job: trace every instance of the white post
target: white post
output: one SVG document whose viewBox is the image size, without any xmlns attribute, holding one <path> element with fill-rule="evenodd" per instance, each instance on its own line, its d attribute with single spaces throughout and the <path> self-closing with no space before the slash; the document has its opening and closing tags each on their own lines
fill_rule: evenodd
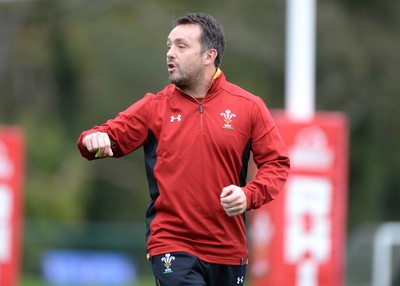
<svg viewBox="0 0 400 286">
<path fill-rule="evenodd" d="M 315 38 L 316 0 L 287 0 L 286 39 L 286 71 L 285 94 L 285 109 L 289 117 L 299 121 L 306 121 L 313 118 L 315 111 Z"/>
<path fill-rule="evenodd" d="M 382 224 L 378 229 L 374 237 L 373 252 L 372 279 L 372 286 L 390 286 L 392 283 L 392 266 L 393 268 L 392 255 L 393 247 L 400 245 L 400 222 L 388 222 Z"/>
</svg>

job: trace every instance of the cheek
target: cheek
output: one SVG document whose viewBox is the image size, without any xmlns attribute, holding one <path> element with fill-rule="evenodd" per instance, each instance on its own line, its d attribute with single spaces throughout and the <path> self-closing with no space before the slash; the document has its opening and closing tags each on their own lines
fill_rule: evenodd
<svg viewBox="0 0 400 286">
<path fill-rule="evenodd" d="M 195 71 L 198 71 L 202 69 L 204 65 L 202 59 L 197 57 L 196 58 L 192 58 L 186 63 L 188 63 L 187 65 L 188 69 Z"/>
</svg>

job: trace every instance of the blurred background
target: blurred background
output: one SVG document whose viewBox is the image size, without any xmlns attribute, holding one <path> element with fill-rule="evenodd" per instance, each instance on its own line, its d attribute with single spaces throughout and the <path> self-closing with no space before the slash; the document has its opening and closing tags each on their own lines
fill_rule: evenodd
<svg viewBox="0 0 400 286">
<path fill-rule="evenodd" d="M 150 278 L 150 268 L 145 259 L 145 212 L 149 199 L 141 149 L 119 160 L 109 159 L 90 163 L 81 157 L 76 147 L 76 140 L 82 131 L 113 117 L 148 92 L 156 93 L 168 83 L 165 55 L 167 37 L 173 20 L 186 12 L 199 11 L 212 14 L 224 27 L 228 46 L 221 66 L 228 79 L 264 99 L 270 109 L 281 109 L 284 105 L 285 45 L 285 1 L 250 0 L 246 1 L 200 1 L 158 0 L 136 1 L 121 0 L 17 1 L 4 1 L 0 2 L 0 124 L 22 126 L 26 137 L 26 178 L 24 196 L 24 223 L 21 285 L 42 285 L 46 262 L 50 261 L 59 250 L 66 249 L 120 253 L 120 259 L 127 255 L 134 267 L 137 280 Z M 342 111 L 348 116 L 350 125 L 350 166 L 348 224 L 348 254 L 347 277 L 348 285 L 369 285 L 372 236 L 380 222 L 400 220 L 400 149 L 397 141 L 400 136 L 400 17 L 400 2 L 395 0 L 321 0 L 317 2 L 316 110 Z"/>
</svg>

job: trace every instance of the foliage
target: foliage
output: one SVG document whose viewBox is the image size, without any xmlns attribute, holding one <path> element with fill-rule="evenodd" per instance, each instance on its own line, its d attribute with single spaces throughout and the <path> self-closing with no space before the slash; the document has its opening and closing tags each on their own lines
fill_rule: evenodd
<svg viewBox="0 0 400 286">
<path fill-rule="evenodd" d="M 27 217 L 75 220 L 96 220 L 143 221 L 148 198 L 142 152 L 138 151 L 122 159 L 88 162 L 79 157 L 75 144 L 81 131 L 103 122 L 143 96 L 147 92 L 158 92 L 167 82 L 165 63 L 165 41 L 173 19 L 187 11 L 201 11 L 211 13 L 224 25 L 228 44 L 222 67 L 229 79 L 263 98 L 271 108 L 282 108 L 284 88 L 284 62 L 285 8 L 284 1 L 163 1 L 159 0 L 139 1 L 101 1 L 73 0 L 69 1 L 21 1 L 0 3 L 0 123 L 5 124 L 17 124 L 23 126 L 27 135 L 27 174 L 25 210 Z M 366 220 L 400 220 L 398 208 L 400 181 L 397 173 L 400 168 L 400 156 L 396 138 L 400 132 L 398 113 L 400 87 L 398 78 L 400 63 L 399 19 L 400 3 L 394 0 L 378 1 L 318 1 L 317 42 L 317 105 L 319 110 L 337 110 L 347 113 L 350 122 L 351 148 L 350 167 L 349 224 L 350 228 Z"/>
<path fill-rule="evenodd" d="M 351 227 L 365 221 L 399 220 L 400 216 L 397 205 L 400 200 L 399 189 L 400 183 L 397 171 L 400 166 L 400 156 L 396 138 L 400 130 L 397 107 L 400 103 L 398 95 L 400 91 L 398 77 L 400 62 L 398 33 L 400 28 L 400 22 L 396 14 L 400 9 L 399 3 L 395 1 L 378 2 L 374 1 L 349 1 L 343 6 L 328 2 L 320 4 L 318 26 L 318 52 L 317 83 L 318 105 L 320 109 L 339 110 L 348 114 L 351 126 L 350 173 L 349 221 Z"/>
</svg>

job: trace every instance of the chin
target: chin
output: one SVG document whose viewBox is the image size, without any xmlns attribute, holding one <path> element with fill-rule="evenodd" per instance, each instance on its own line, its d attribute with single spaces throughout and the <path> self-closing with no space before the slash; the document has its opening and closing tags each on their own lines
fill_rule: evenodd
<svg viewBox="0 0 400 286">
<path fill-rule="evenodd" d="M 174 84 L 180 83 L 179 82 L 180 80 L 176 76 L 172 75 L 169 76 L 169 81 Z"/>
<path fill-rule="evenodd" d="M 169 79 L 171 83 L 172 83 L 178 86 L 183 86 L 185 85 L 185 81 L 179 78 L 170 77 Z"/>
</svg>

